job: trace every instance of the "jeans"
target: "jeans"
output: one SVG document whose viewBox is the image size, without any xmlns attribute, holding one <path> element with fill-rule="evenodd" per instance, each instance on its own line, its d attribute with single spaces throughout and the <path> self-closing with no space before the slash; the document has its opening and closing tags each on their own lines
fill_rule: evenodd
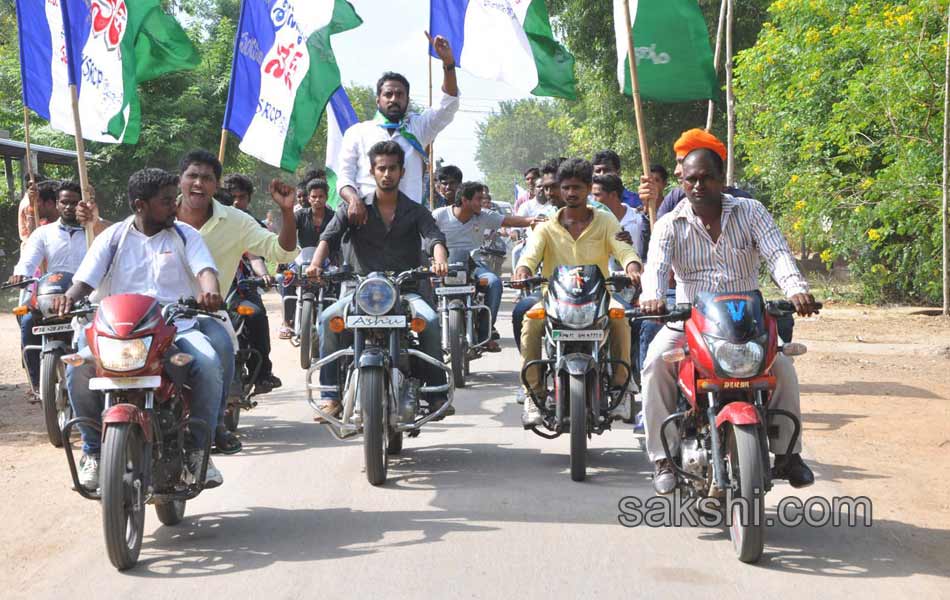
<svg viewBox="0 0 950 600">
<path fill-rule="evenodd" d="M 229 392 L 231 383 L 235 378 L 235 362 L 234 358 L 235 350 L 231 335 L 227 328 L 220 320 L 207 316 L 198 316 L 196 329 L 212 344 L 213 348 L 217 350 L 222 377 L 224 384 L 219 392 L 219 410 L 216 414 L 222 414 L 226 411 Z"/>
<path fill-rule="evenodd" d="M 221 365 L 214 341 L 206 336 L 196 327 L 176 334 L 175 343 L 180 351 L 195 357 L 188 368 L 188 381 L 191 387 L 190 402 L 190 417 L 206 422 L 213 433 L 217 423 L 219 399 L 224 388 Z M 102 393 L 88 389 L 90 380 L 96 376 L 96 362 L 91 360 L 78 367 L 66 366 L 66 382 L 71 404 L 76 416 L 92 418 L 100 423 L 104 407 L 104 397 Z M 99 456 L 101 443 L 99 431 L 86 426 L 80 426 L 84 454 Z M 196 448 L 203 448 L 208 441 L 201 431 L 192 431 Z M 85 334 L 79 336 L 78 347 L 80 351 L 87 346 Z"/>
<path fill-rule="evenodd" d="M 521 332 L 525 313 L 541 299 L 540 292 L 528 295 L 518 301 L 512 311 L 512 319 L 513 335 L 517 346 L 520 352 L 521 346 Z"/>
<path fill-rule="evenodd" d="M 486 267 L 479 266 L 474 269 L 474 276 L 476 280 L 486 279 L 488 283 L 485 295 L 485 302 L 490 311 L 490 325 L 488 321 L 488 316 L 483 311 L 479 311 L 478 328 L 478 339 L 483 340 L 488 339 L 491 334 L 490 327 L 494 327 L 501 302 L 503 290 L 500 278 L 494 273 Z"/>
<path fill-rule="evenodd" d="M 429 356 L 443 362 L 440 321 L 435 310 L 418 294 L 409 293 L 402 296 L 408 300 L 414 315 L 426 321 L 427 327 L 419 334 L 420 350 Z M 352 333 L 346 330 L 338 334 L 331 331 L 329 327 L 330 320 L 337 316 L 343 316 L 345 308 L 351 303 L 353 294 L 348 294 L 324 310 L 319 320 L 320 340 L 320 357 L 324 358 L 344 347 L 352 344 Z M 422 361 L 413 361 L 413 371 L 429 386 L 446 385 L 446 375 L 443 370 Z M 338 361 L 322 367 L 320 373 L 320 384 L 326 386 L 337 386 L 339 381 Z M 339 400 L 337 392 L 323 392 L 322 397 L 326 399 Z M 438 399 L 444 398 L 446 394 L 437 394 Z"/>
<path fill-rule="evenodd" d="M 21 338 L 21 351 L 28 346 L 41 346 L 43 337 L 32 334 L 32 329 L 34 325 L 33 313 L 28 313 L 20 318 Z M 31 351 L 23 355 L 24 360 L 30 380 L 34 389 L 38 389 L 39 381 L 40 359 L 41 351 Z"/>
</svg>

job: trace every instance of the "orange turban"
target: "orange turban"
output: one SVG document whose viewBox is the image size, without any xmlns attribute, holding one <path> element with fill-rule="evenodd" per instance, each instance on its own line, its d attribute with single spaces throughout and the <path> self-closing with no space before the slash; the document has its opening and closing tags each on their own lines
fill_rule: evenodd
<svg viewBox="0 0 950 600">
<path fill-rule="evenodd" d="M 674 150 L 677 159 L 681 159 L 694 150 L 704 148 L 712 150 L 718 154 L 723 160 L 727 160 L 727 148 L 717 137 L 701 129 L 695 128 L 684 132 L 674 144 Z"/>
</svg>

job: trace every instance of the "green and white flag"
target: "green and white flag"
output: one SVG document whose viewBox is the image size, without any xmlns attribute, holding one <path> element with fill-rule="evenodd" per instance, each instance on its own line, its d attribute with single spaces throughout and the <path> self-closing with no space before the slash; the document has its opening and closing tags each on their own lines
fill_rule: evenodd
<svg viewBox="0 0 950 600">
<path fill-rule="evenodd" d="M 292 172 L 299 164 L 301 152 L 313 135 L 330 97 L 341 84 L 340 74 L 331 45 L 331 35 L 358 27 L 362 21 L 351 4 L 344 0 L 244 0 L 237 35 L 228 102 L 223 127 L 241 138 L 240 150 L 269 164 Z"/>
<path fill-rule="evenodd" d="M 675 102 L 710 99 L 718 96 L 719 85 L 714 66 L 708 31 L 703 14 L 696 0 L 629 0 L 631 16 L 634 20 L 633 27 L 634 52 L 636 57 L 640 95 L 643 99 L 661 102 Z M 618 78 L 623 94 L 632 95 L 628 54 L 628 45 L 624 0 L 614 0 L 614 18 L 617 46 Z"/>
</svg>

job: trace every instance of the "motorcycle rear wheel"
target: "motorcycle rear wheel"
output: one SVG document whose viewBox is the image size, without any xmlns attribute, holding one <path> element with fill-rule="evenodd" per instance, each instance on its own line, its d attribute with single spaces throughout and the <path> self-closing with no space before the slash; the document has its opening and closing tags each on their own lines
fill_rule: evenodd
<svg viewBox="0 0 950 600">
<path fill-rule="evenodd" d="M 726 460 L 731 482 L 739 485 L 733 500 L 740 500 L 745 509 L 745 515 L 737 502 L 730 508 L 732 520 L 729 533 L 738 559 L 746 563 L 754 563 L 759 560 L 763 551 L 765 522 L 764 511 L 765 480 L 760 441 L 755 425 L 732 425 L 727 435 L 726 446 Z M 746 520 L 744 524 L 740 515 Z"/>
<path fill-rule="evenodd" d="M 454 384 L 455 387 L 464 388 L 466 384 L 464 363 L 466 351 L 463 339 L 465 328 L 464 312 L 460 309 L 453 309 L 449 311 L 449 329 L 448 333 L 450 348 L 450 358 Z"/>
<path fill-rule="evenodd" d="M 49 440 L 54 447 L 62 447 L 63 444 L 61 426 L 67 419 L 61 419 L 61 411 L 57 407 L 57 394 L 66 394 L 65 389 L 60 389 L 63 384 L 60 358 L 63 354 L 59 349 L 43 353 L 40 368 L 40 397 L 44 415 L 44 419 Z"/>
<path fill-rule="evenodd" d="M 387 447 L 389 440 L 388 429 L 385 417 L 384 404 L 387 400 L 385 394 L 383 369 L 379 367 L 361 367 L 359 375 L 359 404 L 363 420 L 363 436 L 364 458 L 367 479 L 371 485 L 377 486 L 385 483 L 387 477 L 388 457 Z"/>
<path fill-rule="evenodd" d="M 577 375 L 569 375 L 569 406 L 571 422 L 570 427 L 570 462 L 571 480 L 576 481 L 583 481 L 586 477 L 587 447 L 587 422 L 588 402 L 586 377 Z"/>
<path fill-rule="evenodd" d="M 102 446 L 100 469 L 100 487 L 103 525 L 106 548 L 111 563 L 119 570 L 126 570 L 136 564 L 142 544 L 145 512 L 144 500 L 146 493 L 143 489 L 136 490 L 135 481 L 142 482 L 144 446 L 144 441 L 138 427 L 128 423 L 118 423 L 107 426 Z"/>
<path fill-rule="evenodd" d="M 314 319 L 314 304 L 312 300 L 304 300 L 301 304 L 299 329 L 300 327 L 300 365 L 302 369 L 306 370 L 310 367 L 314 353 L 313 354 L 314 337 L 313 333 Z"/>
<path fill-rule="evenodd" d="M 240 402 L 235 402 L 231 403 L 229 399 L 229 404 L 224 415 L 224 422 L 228 431 L 233 433 L 238 429 L 240 421 L 241 411 L 241 407 Z"/>
<path fill-rule="evenodd" d="M 387 447 L 387 453 L 390 455 L 398 455 L 402 452 L 404 436 L 403 432 L 394 432 L 389 437 Z"/>
</svg>

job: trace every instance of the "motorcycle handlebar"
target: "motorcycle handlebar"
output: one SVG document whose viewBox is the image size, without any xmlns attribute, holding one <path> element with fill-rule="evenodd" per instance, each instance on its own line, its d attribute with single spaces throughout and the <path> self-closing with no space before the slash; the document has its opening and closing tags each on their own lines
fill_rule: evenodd
<svg viewBox="0 0 950 600">
<path fill-rule="evenodd" d="M 520 289 L 527 288 L 546 283 L 549 281 L 546 277 L 536 276 L 517 281 L 510 280 L 504 284 L 504 286 L 513 289 Z"/>
<path fill-rule="evenodd" d="M 786 300 L 766 301 L 766 311 L 775 316 L 787 316 L 795 314 L 798 312 L 795 306 L 791 301 Z M 813 303 L 814 312 L 817 313 L 823 308 L 823 303 L 819 302 Z"/>
<path fill-rule="evenodd" d="M 0 286 L 0 291 L 8 289 L 19 288 L 27 286 L 40 280 L 36 278 L 30 278 L 22 281 L 18 283 L 5 283 Z"/>
<path fill-rule="evenodd" d="M 689 319 L 692 311 L 692 306 L 687 303 L 677 304 L 672 311 L 657 315 L 645 315 L 640 307 L 626 310 L 625 313 L 627 317 L 633 320 L 656 320 L 664 322 L 682 322 Z"/>
</svg>

